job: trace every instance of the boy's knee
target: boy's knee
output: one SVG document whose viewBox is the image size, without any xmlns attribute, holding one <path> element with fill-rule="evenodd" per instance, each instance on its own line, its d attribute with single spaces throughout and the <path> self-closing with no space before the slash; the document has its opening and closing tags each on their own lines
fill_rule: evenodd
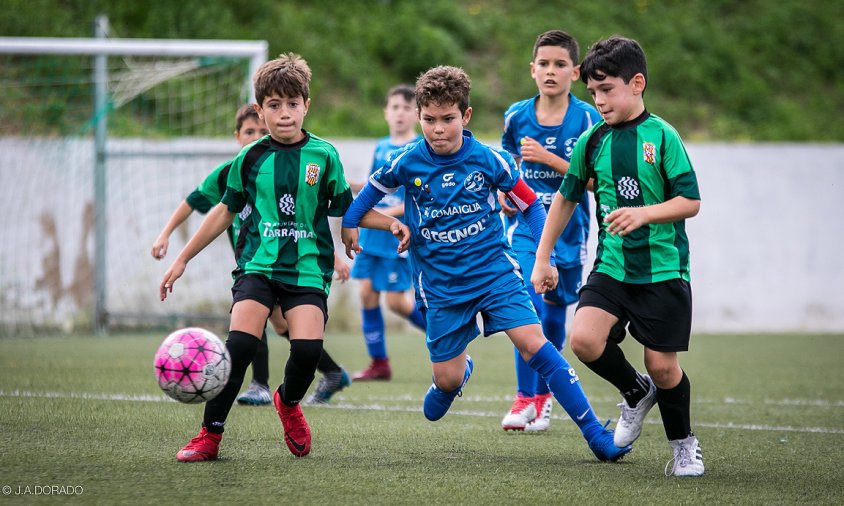
<svg viewBox="0 0 844 506">
<path fill-rule="evenodd" d="M 673 363 L 669 361 L 651 361 L 645 365 L 649 375 L 657 387 L 665 389 L 673 388 L 679 383 L 682 376 L 682 370 L 677 363 Z"/>
<path fill-rule="evenodd" d="M 572 352 L 583 362 L 591 362 L 597 360 L 601 355 L 605 346 L 606 340 L 592 334 L 573 331 L 569 339 Z"/>
<path fill-rule="evenodd" d="M 465 374 L 465 370 L 456 370 L 440 371 L 434 374 L 434 382 L 437 387 L 444 392 L 452 392 L 461 387 Z"/>
</svg>

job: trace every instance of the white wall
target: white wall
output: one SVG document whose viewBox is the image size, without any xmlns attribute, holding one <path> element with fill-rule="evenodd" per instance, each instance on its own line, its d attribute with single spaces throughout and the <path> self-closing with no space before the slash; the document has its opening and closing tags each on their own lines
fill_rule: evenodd
<svg viewBox="0 0 844 506">
<path fill-rule="evenodd" d="M 844 297 L 838 291 L 844 284 L 844 272 L 837 257 L 844 248 L 844 213 L 837 210 L 837 199 L 844 189 L 844 145 L 770 144 L 688 144 L 688 149 L 698 176 L 702 197 L 701 214 L 688 222 L 692 256 L 692 281 L 695 311 L 693 324 L 695 332 L 844 332 Z M 90 141 L 0 139 L 0 185 L 5 191 L 0 203 L 0 221 L 5 239 L 0 246 L 0 324 L 15 326 L 15 322 L 70 323 L 87 318 L 91 310 L 90 272 L 93 255 L 93 237 L 85 208 L 92 200 Z M 112 158 L 108 165 L 108 303 L 110 312 L 143 312 L 160 315 L 193 311 L 226 313 L 230 303 L 231 251 L 222 239 L 194 260 L 169 301 L 158 302 L 157 285 L 169 262 L 152 261 L 148 250 L 173 209 L 215 165 L 237 151 L 232 141 L 178 141 L 110 141 L 109 149 L 135 149 L 146 152 L 178 153 L 186 146 L 200 146 L 210 154 L 189 158 L 174 154 L 136 158 Z M 349 179 L 364 180 L 369 168 L 374 140 L 335 140 Z M 331 300 L 354 306 L 346 314 L 357 314 L 356 283 L 335 284 Z M 178 252 L 201 221 L 195 215 L 173 235 L 169 260 Z M 594 232 L 590 251 L 594 254 Z"/>
</svg>

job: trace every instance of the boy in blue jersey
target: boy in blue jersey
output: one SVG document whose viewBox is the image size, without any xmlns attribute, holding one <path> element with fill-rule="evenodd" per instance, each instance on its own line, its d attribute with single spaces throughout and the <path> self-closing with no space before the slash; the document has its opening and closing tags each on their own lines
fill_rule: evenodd
<svg viewBox="0 0 844 506">
<path fill-rule="evenodd" d="M 386 303 L 390 310 L 407 319 L 418 328 L 425 330 L 425 322 L 415 303 L 404 294 L 411 286 L 409 261 L 406 253 L 397 254 L 398 240 L 387 231 L 364 229 L 360 235 L 361 253 L 357 256 L 351 274 L 353 278 L 360 280 L 360 295 L 362 315 L 362 330 L 368 353 L 371 359 L 370 365 L 352 376 L 353 381 L 390 380 L 391 372 L 385 339 L 385 325 L 380 305 L 380 292 L 386 292 Z M 387 93 L 384 115 L 390 135 L 379 140 L 376 146 L 370 174 L 374 173 L 386 163 L 392 153 L 406 145 L 421 139 L 415 129 L 415 107 L 413 87 L 403 84 L 392 87 Z M 381 213 L 400 218 L 404 212 L 404 192 L 398 191 L 385 197 L 375 206 Z"/>
<path fill-rule="evenodd" d="M 665 466 L 665 474 L 683 477 L 703 476 L 704 466 L 701 447 L 691 428 L 690 410 L 691 382 L 679 364 L 678 353 L 689 351 L 692 311 L 689 240 L 685 230 L 685 220 L 698 214 L 701 205 L 696 175 L 679 134 L 668 122 L 646 110 L 643 97 L 647 84 L 647 66 L 644 51 L 636 41 L 616 36 L 594 43 L 582 62 L 582 78 L 604 120 L 582 135 L 572 155 L 570 169 L 552 203 L 536 255 L 536 264 L 530 280 L 538 293 L 554 288 L 558 272 L 549 262 L 556 241 L 588 184 L 593 186 L 599 227 L 595 265 L 580 293 L 571 333 L 571 348 L 581 362 L 618 389 L 622 396 L 621 413 L 613 438 L 618 445 L 632 444 L 641 434 L 646 415 L 653 406 L 658 404 L 666 436 L 674 456 Z M 641 374 L 629 363 L 618 344 L 626 335 L 625 327 L 644 348 L 644 364 L 649 374 Z"/>
<path fill-rule="evenodd" d="M 357 228 L 361 218 L 386 194 L 405 189 L 405 217 L 412 241 L 411 262 L 417 301 L 427 320 L 427 343 L 433 371 L 433 383 L 428 390 L 423 405 L 423 413 L 431 422 L 442 418 L 466 384 L 473 370 L 473 361 L 466 353 L 467 346 L 479 333 L 475 316 L 482 314 L 485 335 L 503 331 L 517 347 L 528 364 L 539 372 L 579 428 L 594 454 L 602 461 L 616 461 L 632 449 L 628 446 L 619 448 L 614 445 L 612 433 L 600 424 L 583 392 L 575 371 L 544 336 L 514 254 L 504 238 L 496 191 L 504 191 L 524 214 L 538 242 L 545 217 L 545 208 L 522 179 L 511 155 L 478 142 L 465 127 L 471 116 L 469 104 L 470 80 L 461 68 L 441 66 L 430 69 L 416 81 L 416 99 L 424 140 L 407 147 L 388 164 L 375 173 L 344 215 L 342 237 L 348 256 L 360 251 Z"/>
<path fill-rule="evenodd" d="M 579 48 L 576 40 L 564 31 L 552 30 L 540 34 L 535 41 L 530 70 L 539 92 L 536 96 L 512 104 L 506 112 L 501 145 L 516 159 L 523 179 L 534 192 L 547 210 L 567 171 L 573 147 L 578 137 L 600 119 L 597 109 L 573 96 L 570 91 L 572 83 L 579 78 L 578 60 Z M 554 250 L 560 282 L 555 290 L 539 295 L 528 284 L 528 291 L 541 321 L 544 335 L 561 351 L 565 343 L 566 307 L 577 301 L 577 291 L 581 284 L 590 219 L 587 199 L 583 199 L 569 224 L 557 242 Z M 517 393 L 511 408 L 502 421 L 503 430 L 546 431 L 549 426 L 553 402 L 548 387 L 515 349 Z M 516 254 L 523 272 L 531 273 L 535 260 L 536 243 L 524 216 L 510 207 L 501 193 L 499 199 L 505 214 L 506 236 Z"/>
</svg>

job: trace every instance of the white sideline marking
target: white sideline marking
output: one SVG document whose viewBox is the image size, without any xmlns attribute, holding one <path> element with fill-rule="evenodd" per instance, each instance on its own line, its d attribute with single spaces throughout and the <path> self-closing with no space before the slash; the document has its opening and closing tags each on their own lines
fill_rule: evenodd
<svg viewBox="0 0 844 506">
<path fill-rule="evenodd" d="M 37 398 L 62 398 L 103 401 L 160 402 L 178 402 L 162 395 L 91 394 L 85 393 L 45 392 L 36 392 L 17 390 L 8 391 L 0 390 L 0 397 Z M 391 402 L 402 401 L 411 401 L 417 403 L 413 406 L 387 405 L 378 403 L 358 404 L 345 402 L 316 406 L 330 409 L 367 411 L 421 413 L 421 400 L 420 396 L 402 395 L 385 397 L 369 396 L 370 400 L 380 399 Z M 720 429 L 730 429 L 763 431 L 832 434 L 844 434 L 844 428 L 777 426 L 755 424 L 694 422 L 695 426 Z M 765 401 L 765 404 L 780 402 L 784 405 L 839 407 L 842 401 L 831 402 L 818 400 L 786 400 L 780 401 Z M 500 418 L 502 413 L 496 412 L 453 409 L 447 413 L 454 415 L 493 418 Z M 460 401 L 511 401 L 512 396 L 501 397 L 463 396 Z M 568 416 L 552 415 L 553 420 L 570 420 Z M 647 419 L 645 423 L 661 425 L 661 421 Z M 727 404 L 740 403 L 727 399 L 721 402 Z M 739 402 L 745 404 L 752 404 L 752 401 Z M 708 403 L 716 403 L 716 401 L 702 401 Z"/>
</svg>

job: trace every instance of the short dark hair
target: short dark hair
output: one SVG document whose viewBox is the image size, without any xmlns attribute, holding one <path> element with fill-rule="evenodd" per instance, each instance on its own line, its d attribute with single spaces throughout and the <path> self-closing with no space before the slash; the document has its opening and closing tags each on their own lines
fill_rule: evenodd
<svg viewBox="0 0 844 506">
<path fill-rule="evenodd" d="M 415 88 L 407 84 L 400 84 L 390 88 L 387 93 L 385 99 L 385 106 L 389 99 L 394 96 L 398 95 L 402 96 L 405 100 L 409 102 L 413 102 L 415 97 Z"/>
<path fill-rule="evenodd" d="M 260 66 L 253 78 L 254 89 L 257 102 L 262 105 L 265 98 L 274 93 L 281 97 L 291 97 L 302 96 L 305 101 L 309 98 L 309 85 L 312 75 L 311 70 L 305 60 L 297 54 L 290 52 L 281 55 L 277 58 L 269 61 Z"/>
<path fill-rule="evenodd" d="M 247 118 L 251 118 L 260 123 L 260 119 L 258 113 L 254 108 L 252 104 L 245 104 L 240 107 L 236 114 L 236 126 L 235 131 L 239 132 L 243 124 Z"/>
<path fill-rule="evenodd" d="M 469 77 L 462 68 L 450 66 L 438 66 L 428 70 L 417 78 L 415 91 L 417 106 L 421 112 L 422 107 L 432 104 L 443 106 L 454 104 L 458 106 L 461 114 L 465 114 L 469 106 L 469 99 L 471 87 L 471 82 Z"/>
<path fill-rule="evenodd" d="M 535 59 L 539 48 L 545 46 L 556 46 L 567 50 L 574 64 L 577 65 L 579 61 L 579 46 L 575 38 L 563 31 L 559 30 L 549 30 L 539 35 L 536 40 L 533 49 L 533 59 Z"/>
<path fill-rule="evenodd" d="M 637 41 L 619 36 L 613 36 L 597 42 L 590 47 L 581 65 L 581 74 L 580 78 L 585 84 L 590 79 L 601 81 L 608 77 L 619 77 L 627 84 L 638 73 L 643 74 L 647 86 L 647 64 L 644 51 Z"/>
</svg>

